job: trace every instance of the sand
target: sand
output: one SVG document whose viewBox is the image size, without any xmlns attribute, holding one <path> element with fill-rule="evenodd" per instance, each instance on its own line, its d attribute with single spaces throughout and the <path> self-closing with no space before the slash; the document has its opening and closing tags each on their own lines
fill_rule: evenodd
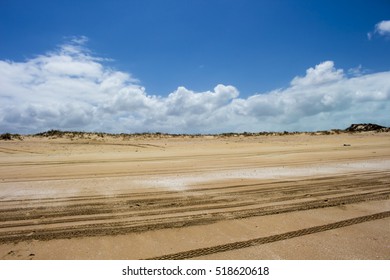
<svg viewBox="0 0 390 280">
<path fill-rule="evenodd" d="M 25 136 L 23 140 L 0 141 L 0 259 L 390 259 L 390 133 L 361 132 L 326 135 L 303 134 L 258 136 L 190 136 L 144 135 L 120 137 L 92 135 L 72 137 L 39 137 Z"/>
</svg>

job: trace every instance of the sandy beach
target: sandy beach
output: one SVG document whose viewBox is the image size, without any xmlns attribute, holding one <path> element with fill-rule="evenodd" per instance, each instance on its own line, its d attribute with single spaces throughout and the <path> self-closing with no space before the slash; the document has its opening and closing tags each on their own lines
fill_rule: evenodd
<svg viewBox="0 0 390 280">
<path fill-rule="evenodd" d="M 360 132 L 356 133 L 265 135 L 250 136 L 240 135 L 175 136 L 154 134 L 150 135 L 116 136 L 95 134 L 55 137 L 24 136 L 22 140 L 0 141 L 0 259 L 260 259 L 390 259 L 390 133 Z"/>
</svg>

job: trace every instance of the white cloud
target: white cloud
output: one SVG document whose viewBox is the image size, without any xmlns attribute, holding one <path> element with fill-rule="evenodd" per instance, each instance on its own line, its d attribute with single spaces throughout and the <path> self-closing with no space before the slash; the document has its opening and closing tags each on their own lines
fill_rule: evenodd
<svg viewBox="0 0 390 280">
<path fill-rule="evenodd" d="M 375 28 L 373 32 L 371 32 L 367 33 L 368 39 L 371 40 L 374 35 L 377 34 L 381 35 L 382 36 L 386 36 L 386 37 L 390 36 L 390 20 L 383 20 L 375 25 Z"/>
<path fill-rule="evenodd" d="M 311 86 L 334 82 L 341 80 L 343 77 L 343 70 L 340 69 L 336 70 L 334 66 L 334 61 L 326 61 L 319 64 L 314 67 L 315 68 L 310 68 L 306 70 L 306 75 L 303 77 L 296 77 L 291 81 L 291 85 L 300 87 L 305 86 Z"/>
<path fill-rule="evenodd" d="M 56 50 L 22 62 L 0 61 L 0 132 L 31 133 L 53 129 L 118 132 L 151 132 L 155 131 L 177 133 L 215 133 L 233 131 L 251 131 L 316 130 L 347 127 L 350 123 L 363 122 L 373 122 L 390 126 L 390 72 L 367 74 L 359 70 L 359 75 L 346 76 L 342 69 L 337 69 L 332 61 L 326 61 L 306 70 L 306 75 L 294 77 L 287 88 L 264 93 L 258 93 L 246 98 L 240 98 L 238 89 L 230 85 L 217 85 L 212 91 L 196 92 L 181 86 L 166 96 L 158 96 L 150 95 L 131 74 L 114 70 L 105 65 L 107 59 L 92 56 L 84 45 L 88 38 L 72 38 L 71 42 L 61 46 Z"/>
<path fill-rule="evenodd" d="M 379 22 L 375 27 L 375 31 L 381 35 L 390 35 L 390 20 L 386 20 Z"/>
</svg>

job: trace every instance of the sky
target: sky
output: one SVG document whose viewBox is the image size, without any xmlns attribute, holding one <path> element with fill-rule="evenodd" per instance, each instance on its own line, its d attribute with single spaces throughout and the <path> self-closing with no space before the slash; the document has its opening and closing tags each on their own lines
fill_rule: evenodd
<svg viewBox="0 0 390 280">
<path fill-rule="evenodd" d="M 76 0 L 61 1 L 57 0 L 0 0 L 0 133 L 36 133 L 51 129 L 111 132 L 118 133 L 147 132 L 188 133 L 256 132 L 261 131 L 309 131 L 346 128 L 352 123 L 370 122 L 390 126 L 390 2 L 386 0 L 357 1 L 219 0 Z"/>
</svg>

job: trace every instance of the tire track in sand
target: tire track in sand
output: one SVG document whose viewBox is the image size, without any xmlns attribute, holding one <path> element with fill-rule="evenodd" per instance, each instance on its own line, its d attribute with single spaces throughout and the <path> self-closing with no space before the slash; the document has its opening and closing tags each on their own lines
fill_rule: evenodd
<svg viewBox="0 0 390 280">
<path fill-rule="evenodd" d="M 212 254 L 225 252 L 270 243 L 302 236 L 321 232 L 353 225 L 357 224 L 390 217 L 390 211 L 378 213 L 345 220 L 333 223 L 297 230 L 275 235 L 253 239 L 245 241 L 229 243 L 216 246 L 197 249 L 150 258 L 147 260 L 180 260 L 194 258 Z"/>
<path fill-rule="evenodd" d="M 163 190 L 150 193 L 132 193 L 109 196 L 61 197 L 50 199 L 11 200 L 7 198 L 0 200 L 0 243 L 18 242 L 32 240 L 44 240 L 79 237 L 114 235 L 208 224 L 224 220 L 240 219 L 258 216 L 270 215 L 350 204 L 373 200 L 385 200 L 390 198 L 390 174 L 386 172 L 374 172 L 345 177 L 341 176 L 266 183 L 225 185 L 219 188 L 209 187 L 199 189 L 195 188 L 188 191 L 173 191 L 167 192 Z"/>
</svg>

